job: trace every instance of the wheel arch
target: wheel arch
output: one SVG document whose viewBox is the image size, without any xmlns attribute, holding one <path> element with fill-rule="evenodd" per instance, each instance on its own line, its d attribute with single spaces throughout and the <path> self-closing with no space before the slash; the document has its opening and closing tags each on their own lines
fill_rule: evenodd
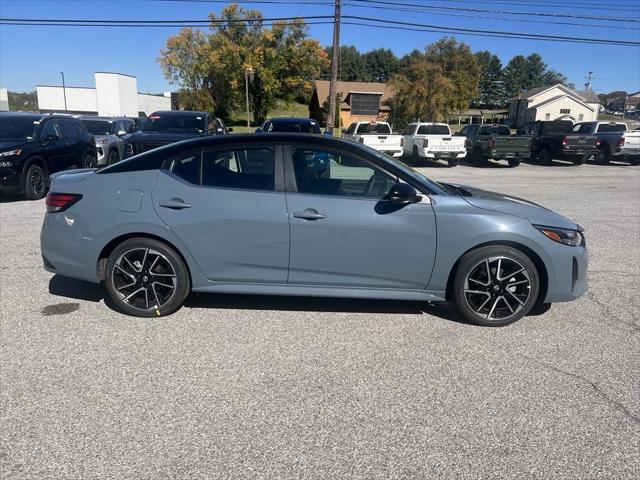
<svg viewBox="0 0 640 480">
<path fill-rule="evenodd" d="M 43 168 L 48 181 L 49 174 L 49 170 L 46 162 L 44 158 L 38 155 L 33 155 L 26 159 L 24 163 L 23 170 L 23 177 L 31 165 L 35 163 L 39 165 Z"/>
<path fill-rule="evenodd" d="M 534 264 L 538 272 L 540 279 L 540 287 L 537 300 L 537 304 L 546 299 L 549 281 L 549 276 L 547 268 L 541 257 L 532 249 L 524 244 L 512 241 L 500 241 L 491 241 L 476 245 L 468 249 L 460 255 L 454 264 L 449 274 L 447 281 L 445 295 L 448 301 L 452 299 L 451 292 L 455 276 L 459 265 L 462 258 L 468 253 L 483 247 L 492 246 L 505 246 L 514 248 L 522 252 L 529 257 Z"/>
<path fill-rule="evenodd" d="M 109 256 L 117 246 L 127 240 L 135 238 L 143 238 L 152 239 L 163 243 L 174 250 L 180 257 L 184 263 L 189 275 L 190 284 L 193 285 L 193 280 L 190 265 L 181 250 L 172 242 L 160 236 L 146 232 L 132 232 L 117 236 L 106 244 L 102 249 L 98 257 L 96 265 L 96 274 L 99 281 L 103 281 L 105 277 L 107 260 Z"/>
</svg>

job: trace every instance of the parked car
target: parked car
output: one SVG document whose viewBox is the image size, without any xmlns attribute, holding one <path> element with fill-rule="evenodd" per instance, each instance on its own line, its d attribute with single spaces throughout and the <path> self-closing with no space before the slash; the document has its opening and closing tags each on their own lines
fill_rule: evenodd
<svg viewBox="0 0 640 480">
<path fill-rule="evenodd" d="M 0 194 L 22 194 L 28 199 L 38 199 L 45 196 L 49 183 L 49 175 L 65 169 L 95 165 L 96 159 L 96 151 L 93 138 L 79 120 L 69 116 L 8 113 L 0 116 Z"/>
<path fill-rule="evenodd" d="M 451 167 L 456 166 L 467 154 L 465 137 L 453 137 L 449 125 L 444 123 L 420 122 L 409 123 L 403 132 L 403 152 L 410 161 L 412 165 L 417 165 L 421 159 L 438 160 L 446 160 Z"/>
<path fill-rule="evenodd" d="M 178 110 L 174 111 L 160 111 L 152 113 L 145 121 L 141 130 L 135 132 L 125 141 L 125 158 L 144 152 L 172 143 L 202 136 L 227 134 L 233 129 L 228 129 L 222 120 L 213 116 L 206 112 Z"/>
<path fill-rule="evenodd" d="M 402 147 L 403 139 L 401 135 L 392 134 L 391 126 L 386 122 L 354 122 L 345 130 L 344 138 L 366 145 L 380 152 L 397 158 L 402 156 Z"/>
<path fill-rule="evenodd" d="M 321 134 L 321 130 L 317 122 L 313 119 L 308 118 L 283 117 L 279 118 L 275 118 L 265 121 L 262 127 L 256 129 L 256 133 L 269 133 L 276 132 L 299 133 Z"/>
<path fill-rule="evenodd" d="M 130 133 L 134 133 L 135 125 L 131 119 L 94 116 L 78 116 L 79 119 L 91 135 L 93 135 L 96 146 L 97 156 L 97 163 L 91 167 L 108 165 L 119 162 L 124 156 L 125 136 Z"/>
<path fill-rule="evenodd" d="M 573 133 L 573 122 L 566 120 L 557 120 L 555 121 L 538 121 L 527 123 L 518 132 L 522 134 L 531 136 L 531 157 L 543 165 L 549 165 L 555 159 L 571 161 L 575 165 L 582 165 L 590 158 L 597 154 L 600 141 L 593 135 Z"/>
<path fill-rule="evenodd" d="M 489 159 L 498 160 L 506 160 L 510 167 L 515 167 L 519 165 L 522 160 L 530 158 L 530 145 L 531 141 L 530 137 L 513 135 L 508 126 L 497 124 L 471 124 L 464 127 L 455 136 L 463 136 L 467 138 L 467 152 L 470 152 L 470 158 L 473 163 L 477 165 L 485 165 Z"/>
<path fill-rule="evenodd" d="M 640 133 L 630 131 L 628 125 L 623 122 L 579 122 L 574 125 L 573 133 L 580 134 L 595 135 L 600 142 L 597 153 L 595 156 L 595 161 L 602 164 L 609 163 L 611 159 L 628 161 L 632 164 L 637 164 L 640 159 Z"/>
<path fill-rule="evenodd" d="M 45 268 L 52 273 L 103 284 L 115 307 L 127 314 L 146 317 L 167 315 L 177 310 L 191 291 L 204 292 L 351 297 L 440 302 L 451 300 L 463 318 L 480 325 L 502 326 L 516 321 L 537 305 L 576 299 L 587 290 L 587 252 L 582 228 L 572 221 L 525 200 L 468 187 L 434 182 L 403 164 L 360 143 L 318 135 L 282 134 L 204 137 L 163 147 L 99 170 L 77 171 L 54 176 L 41 235 L 41 249 Z M 329 168 L 317 173 L 309 159 L 315 156 L 329 157 Z"/>
</svg>

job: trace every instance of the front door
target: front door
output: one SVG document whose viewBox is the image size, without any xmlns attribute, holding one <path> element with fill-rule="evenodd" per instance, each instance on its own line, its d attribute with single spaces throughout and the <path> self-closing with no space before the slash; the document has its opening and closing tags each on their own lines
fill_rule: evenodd
<svg viewBox="0 0 640 480">
<path fill-rule="evenodd" d="M 289 227 L 284 193 L 276 188 L 276 178 L 283 175 L 276 159 L 276 149 L 272 147 L 247 148 L 226 146 L 226 150 L 197 151 L 180 155 L 168 162 L 166 169 L 159 172 L 153 192 L 154 208 L 165 224 L 177 235 L 210 280 L 224 282 L 265 283 L 286 283 L 289 255 Z"/>
<path fill-rule="evenodd" d="M 431 274 L 436 250 L 436 232 L 434 212 L 430 203 L 417 203 L 399 206 L 383 199 L 389 189 L 398 179 L 363 159 L 335 152 L 299 146 L 287 149 L 287 174 L 294 184 L 287 195 L 291 234 L 289 282 L 295 284 L 378 288 L 425 289 Z"/>
</svg>

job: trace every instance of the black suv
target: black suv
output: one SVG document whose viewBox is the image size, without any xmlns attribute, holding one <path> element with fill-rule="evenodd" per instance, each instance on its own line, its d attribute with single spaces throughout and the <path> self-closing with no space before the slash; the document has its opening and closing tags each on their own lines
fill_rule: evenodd
<svg viewBox="0 0 640 480">
<path fill-rule="evenodd" d="M 126 140 L 125 149 L 125 158 L 162 146 L 179 141 L 207 135 L 217 135 L 228 134 L 232 129 L 226 127 L 221 119 L 215 117 L 206 112 L 177 110 L 175 111 L 160 111 L 152 113 L 145 121 L 140 130 L 134 133 Z"/>
<path fill-rule="evenodd" d="M 48 188 L 50 174 L 70 168 L 96 165 L 96 150 L 93 138 L 79 120 L 69 116 L 36 114 L 8 114 L 0 114 L 0 194 L 16 194 L 23 193 L 27 199 L 38 199 L 45 196 Z"/>
<path fill-rule="evenodd" d="M 278 118 L 274 118 L 266 121 L 261 128 L 256 128 L 256 133 L 282 132 L 295 133 L 299 133 L 322 134 L 318 124 L 314 119 L 308 118 L 280 117 Z"/>
</svg>

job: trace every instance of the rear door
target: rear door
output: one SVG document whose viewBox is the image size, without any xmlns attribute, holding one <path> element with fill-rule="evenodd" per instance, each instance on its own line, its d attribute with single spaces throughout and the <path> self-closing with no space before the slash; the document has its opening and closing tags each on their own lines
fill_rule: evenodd
<svg viewBox="0 0 640 480">
<path fill-rule="evenodd" d="M 48 119 L 43 122 L 42 129 L 39 135 L 39 139 L 41 146 L 40 155 L 45 159 L 49 173 L 54 173 L 68 168 L 71 161 L 71 157 L 64 138 L 62 136 L 61 130 L 56 119 Z"/>
<path fill-rule="evenodd" d="M 289 283 L 322 286 L 404 289 L 425 289 L 432 270 L 436 248 L 435 214 L 430 203 L 417 203 L 399 206 L 382 199 L 390 188 L 398 179 L 362 158 L 335 150 L 299 145 L 285 148 L 287 179 L 287 202 L 290 221 L 291 243 Z"/>
<path fill-rule="evenodd" d="M 85 145 L 82 136 L 82 131 L 79 123 L 77 120 L 67 119 L 59 119 L 57 121 L 60 128 L 62 138 L 65 144 L 66 154 L 65 152 L 64 158 L 65 168 L 69 168 L 77 166 L 82 167 L 82 157 Z"/>
<path fill-rule="evenodd" d="M 210 280 L 220 282 L 266 283 L 285 283 L 287 279 L 289 255 L 289 228 L 285 198 L 282 185 L 282 171 L 279 149 L 274 146 L 258 147 L 228 146 L 223 148 L 184 153 L 169 160 L 159 173 L 153 191 L 153 200 L 156 211 L 165 224 L 178 236 Z"/>
</svg>

